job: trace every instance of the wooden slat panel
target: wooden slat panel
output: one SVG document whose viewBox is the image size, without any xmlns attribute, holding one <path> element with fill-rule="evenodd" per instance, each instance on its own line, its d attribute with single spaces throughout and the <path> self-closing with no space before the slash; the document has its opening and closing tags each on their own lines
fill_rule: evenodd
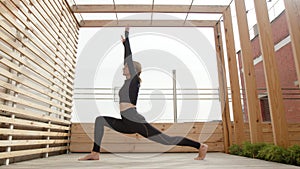
<svg viewBox="0 0 300 169">
<path fill-rule="evenodd" d="M 38 149 L 24 150 L 9 152 L 4 152 L 0 153 L 0 159 L 6 158 L 10 158 L 14 157 L 23 156 L 34 154 L 44 153 L 57 151 L 66 150 L 69 148 L 66 146 L 62 147 L 58 147 L 44 148 Z"/>
<path fill-rule="evenodd" d="M 74 46 L 71 46 L 70 43 L 73 43 L 67 39 L 66 38 L 62 33 L 61 35 L 62 30 L 61 32 L 59 28 L 56 28 L 60 31 L 56 31 L 56 35 L 60 38 L 65 46 L 65 52 L 67 52 L 70 56 L 75 55 L 76 51 L 76 47 L 75 49 Z M 54 17 L 58 17 L 58 15 L 60 15 L 61 15 L 59 11 L 59 14 L 57 14 L 57 13 L 54 8 L 55 6 L 54 7 L 50 1 L 43 1 L 43 3 L 45 3 L 47 7 L 48 8 L 43 8 L 48 14 L 52 13 Z M 43 25 L 49 27 L 47 26 L 52 26 L 50 25 L 46 25 L 44 21 L 40 16 L 39 19 L 41 22 L 42 20 Z M 53 26 L 52 29 L 55 29 Z M 60 25 L 62 24 L 61 22 Z M 58 20 L 60 20 L 59 18 Z"/>
<path fill-rule="evenodd" d="M 104 132 L 104 136 L 102 142 L 104 144 L 110 144 L 114 143 L 117 144 L 122 143 L 141 144 L 145 144 L 152 143 L 154 142 L 138 134 L 124 134 L 111 131 L 109 132 Z M 222 142 L 224 141 L 223 133 L 218 134 L 212 133 L 214 134 L 207 134 L 207 135 L 200 133 L 196 134 L 186 133 L 188 134 L 179 133 L 175 134 L 175 133 L 172 134 L 164 132 L 164 133 L 169 135 L 172 136 L 181 136 L 186 137 L 193 140 L 200 140 L 198 139 L 204 140 L 205 143 L 209 143 Z M 79 134 L 73 134 L 72 132 L 71 139 L 71 143 L 79 143 L 92 144 L 93 142 L 94 136 L 93 132 L 92 134 L 87 133 Z M 205 140 L 203 139 L 205 136 Z"/>
<path fill-rule="evenodd" d="M 68 3 L 69 2 L 63 1 L 58 1 L 56 2 L 60 4 L 56 4 L 61 7 L 62 7 L 63 14 L 66 20 L 67 28 L 71 31 L 69 32 L 73 34 L 72 35 L 76 43 L 78 40 L 79 34 L 78 29 L 79 31 L 79 25 L 77 25 L 77 21 L 75 17 L 73 12 L 72 12 Z M 75 46 L 76 48 L 78 47 L 76 46 Z"/>
<path fill-rule="evenodd" d="M 67 105 L 71 106 L 72 105 L 71 103 L 61 99 L 61 98 L 48 91 L 46 91 L 40 88 L 36 85 L 34 85 L 31 83 L 30 83 L 23 78 L 17 76 L 13 74 L 12 74 L 6 70 L 1 68 L 0 69 L 1 70 L 0 73 L 1 75 L 13 80 L 19 83 L 32 89 L 37 91 L 50 97 L 60 101 Z"/>
<path fill-rule="evenodd" d="M 19 8 L 28 19 L 29 20 L 33 23 L 34 27 L 33 28 L 30 24 L 30 27 L 27 26 L 28 24 L 28 22 L 24 21 L 24 18 L 20 17 L 20 14 L 16 13 L 13 15 L 19 18 L 25 26 L 26 25 L 29 29 L 30 28 L 31 32 L 34 32 L 34 30 L 39 30 L 46 38 L 47 39 L 51 40 L 52 44 L 56 45 L 57 47 L 57 42 L 59 39 L 51 28 L 51 26 L 44 28 L 40 22 L 33 16 L 28 14 L 27 9 L 28 8 L 23 7 L 19 7 Z M 10 2 L 5 5 L 7 8 L 12 9 L 16 8 L 15 4 L 13 4 L 13 2 L 17 3 L 15 0 L 12 2 Z M 12 21 L 10 22 L 13 24 L 17 24 L 16 22 Z M 69 72 L 70 76 L 73 76 L 73 74 Z M 66 69 L 65 68 L 59 65 L 62 69 Z M 10 15 L 8 14 L 4 15 L 7 17 Z M 1 5 L 3 10 L 4 10 L 4 6 Z M 25 3 L 25 1 L 22 1 L 22 3 Z M 60 71 L 61 75 L 63 75 L 62 71 L 61 73 Z M 23 31 L 24 33 L 27 31 Z M 56 60 L 54 59 L 53 59 L 54 61 Z M 38 35 L 37 37 L 39 37 Z M 55 51 L 54 53 L 56 53 Z M 63 51 L 62 53 L 64 53 Z M 66 71 L 68 71 L 67 69 Z"/>
<path fill-rule="evenodd" d="M 251 133 L 251 142 L 253 143 L 262 142 L 262 133 L 260 125 L 262 121 L 261 116 L 261 112 L 258 97 L 257 91 L 257 87 L 253 62 L 253 55 L 249 32 L 248 29 L 248 25 L 246 12 L 245 1 L 243 0 L 235 0 L 236 13 L 237 15 L 238 28 L 240 40 L 242 58 L 243 70 L 244 70 L 243 74 L 245 85 L 246 98 L 247 104 L 247 108 L 248 116 L 250 123 L 249 122 Z"/>
<path fill-rule="evenodd" d="M 118 152 L 166 152 L 164 151 L 173 152 L 197 152 L 197 150 L 193 148 L 189 147 L 173 146 L 167 146 L 156 143 L 145 138 L 138 134 L 125 134 L 119 133 L 106 127 L 104 129 L 104 135 L 102 143 L 104 149 L 100 150 L 104 152 L 107 147 L 109 151 Z M 171 123 L 152 123 L 153 126 L 161 131 L 166 134 L 173 136 L 183 136 L 189 138 L 193 140 L 197 140 L 205 143 L 209 145 L 209 151 L 224 151 L 224 139 L 223 134 L 222 127 L 221 123 L 215 123 L 179 123 L 175 124 Z M 93 139 L 94 123 L 73 123 L 71 129 L 71 141 L 70 148 L 72 152 L 90 152 L 93 144 Z M 173 148 L 170 150 L 168 149 Z"/>
<path fill-rule="evenodd" d="M 66 107 L 54 102 L 53 100 L 51 101 L 42 97 L 39 96 L 27 91 L 5 82 L 1 81 L 0 82 L 0 86 L 10 90 L 13 91 L 18 92 L 16 93 L 22 94 L 29 97 L 37 100 L 48 104 L 52 106 L 56 107 L 68 112 L 69 113 L 73 112 L 72 111 L 72 110 Z"/>
<path fill-rule="evenodd" d="M 11 114 L 16 114 L 14 115 L 19 116 L 24 118 L 28 118 L 36 120 L 45 121 L 50 121 L 62 124 L 71 124 L 70 120 L 66 120 L 52 117 L 44 114 L 38 114 L 31 111 L 26 110 L 9 106 L 1 104 L 0 105 L 0 110 L 8 112 L 11 112 Z"/>
<path fill-rule="evenodd" d="M 121 13 L 145 13 L 149 12 L 162 13 L 188 13 L 186 12 L 195 13 L 221 13 L 225 10 L 227 6 L 215 5 L 194 5 L 191 7 L 188 5 L 153 5 L 155 6 L 149 5 L 97 5 L 74 5 L 71 10 L 75 13 L 116 13 L 114 12 Z"/>
<path fill-rule="evenodd" d="M 0 131 L 1 135 L 11 135 L 28 136 L 46 136 L 61 137 L 65 137 L 70 135 L 69 133 L 55 132 L 38 131 L 28 130 L 11 129 L 7 129 L 1 128 Z"/>
<path fill-rule="evenodd" d="M 103 145 L 100 151 L 103 152 L 158 152 L 198 152 L 198 150 L 192 147 L 178 146 L 170 146 L 162 145 L 157 143 L 145 144 L 124 144 L 120 143 L 122 144 L 103 144 Z M 70 151 L 73 152 L 91 152 L 93 144 L 71 144 L 70 147 Z M 206 143 L 209 147 L 208 151 L 213 152 L 213 151 L 222 152 L 224 151 L 224 147 L 223 143 Z"/>
<path fill-rule="evenodd" d="M 23 99 L 6 94 L 0 93 L 0 98 L 6 100 L 8 100 L 12 102 L 20 104 L 31 107 L 37 109 L 47 112 L 49 112 L 59 115 L 69 118 L 71 118 L 71 115 L 54 110 L 48 107 L 43 106 L 39 104 L 28 101 Z"/>
<path fill-rule="evenodd" d="M 221 123 L 215 123 L 211 122 L 213 123 L 173 123 L 152 123 L 151 125 L 160 130 L 167 133 L 188 133 L 186 132 L 193 133 L 200 133 L 200 132 L 204 134 L 213 132 L 216 133 L 223 133 Z M 72 133 L 72 134 L 89 133 L 93 133 L 94 131 L 94 123 L 72 123 L 71 129 Z M 105 128 L 105 132 L 109 132 L 113 130 L 109 128 Z"/>
<path fill-rule="evenodd" d="M 0 147 L 15 146 L 26 146 L 35 145 L 52 144 L 59 144 L 68 143 L 71 141 L 67 140 L 62 140 L 62 139 L 60 140 L 15 140 L 11 141 L 5 140 L 0 140 Z"/>
<path fill-rule="evenodd" d="M 77 43 L 74 36 L 73 32 L 69 32 L 67 25 L 67 20 L 64 15 L 64 6 L 63 6 L 57 1 L 48 1 L 51 3 L 55 10 L 57 14 L 61 14 L 59 15 L 55 15 L 57 16 L 56 19 L 58 24 L 59 22 L 61 29 L 62 27 L 64 31 L 64 35 L 69 44 L 71 45 L 74 52 L 73 54 L 77 53 L 76 52 L 76 45 Z"/>
<path fill-rule="evenodd" d="M 186 22 L 182 20 L 152 20 L 154 21 L 146 20 L 120 20 L 118 21 L 114 20 L 84 20 L 80 22 L 80 26 L 83 27 L 124 27 L 128 25 L 135 27 L 211 27 L 215 26 L 215 25 L 217 21 L 213 20 L 187 20 Z"/>
<path fill-rule="evenodd" d="M 8 60 L 3 58 L 3 59 L 0 60 L 0 62 L 12 69 L 18 72 L 37 83 L 38 83 L 46 87 L 47 88 L 52 89 L 50 90 L 57 92 L 55 93 L 60 93 L 60 90 L 56 88 L 52 85 L 53 83 L 56 83 L 51 78 L 43 75 L 43 77 L 52 82 L 52 84 L 50 84 L 48 83 L 50 82 L 46 82 L 40 78 L 36 76 L 35 76 L 24 67 L 20 67 L 14 64 Z M 59 85 L 58 85 L 64 88 L 66 87 Z M 71 98 L 69 97 L 68 97 L 69 99 Z M 41 75 L 40 72 L 39 74 Z M 1 36 L 1 32 L 0 34 Z"/>
<path fill-rule="evenodd" d="M 52 124 L 40 122 L 27 120 L 12 118 L 11 118 L 0 116 L 0 122 L 3 123 L 7 123 L 17 125 L 26 126 L 42 128 L 46 128 L 60 130 L 70 130 L 70 127 L 66 126 L 64 126 Z"/>
<path fill-rule="evenodd" d="M 258 0 L 254 0 L 256 14 L 258 23 L 257 22 L 259 33 L 260 46 L 262 51 L 264 70 L 265 76 L 268 95 L 268 99 L 269 103 L 273 131 L 274 141 L 275 144 L 286 148 L 289 144 L 288 140 L 286 139 L 288 135 L 286 115 L 285 111 L 284 106 L 280 82 L 275 54 L 274 43 L 272 35 L 272 31 L 268 13 L 268 9 L 267 5 L 265 1 Z"/>
<path fill-rule="evenodd" d="M 40 4 L 36 1 L 30 1 L 31 3 L 34 7 L 40 14 L 43 19 L 44 23 L 44 24 L 48 23 L 48 25 L 52 27 L 57 33 L 59 33 L 61 32 L 57 25 L 59 25 L 59 23 L 55 23 L 53 22 L 54 18 L 52 14 L 43 9 Z M 75 61 L 74 56 L 76 55 L 73 55 L 73 57 L 70 57 L 68 54 L 67 57 L 69 59 L 67 59 L 65 64 L 67 64 L 68 68 L 73 71 L 71 72 L 74 73 L 74 65 Z M 59 55 L 61 60 L 64 61 L 62 57 L 61 57 L 64 53 L 63 54 L 61 50 L 60 53 L 62 55 Z M 77 42 L 74 44 L 76 47 Z M 66 37 L 67 39 L 69 38 L 67 37 Z M 49 19 L 50 18 L 52 19 Z"/>
<path fill-rule="evenodd" d="M 53 67 L 54 67 L 54 65 L 50 63 L 44 58 L 42 60 L 44 61 L 45 63 L 40 61 L 36 59 L 40 54 L 42 56 L 47 54 L 40 53 L 40 51 L 37 51 L 32 45 L 25 43 L 28 45 L 25 45 L 34 52 L 35 52 L 36 56 L 32 56 L 32 55 L 29 51 L 24 48 L 20 47 L 22 46 L 18 44 L 12 40 L 2 32 L 0 32 L 1 36 L 1 40 L 2 39 L 9 44 L 15 48 L 20 52 L 29 58 L 35 63 L 38 65 L 40 65 L 40 67 L 45 69 L 47 72 L 51 74 L 58 79 L 59 79 L 63 82 L 65 81 L 66 84 L 69 84 L 61 77 L 55 74 L 53 70 L 45 64 L 47 61 L 49 65 Z M 63 89 L 69 92 L 69 93 L 73 93 L 70 90 L 63 86 L 59 86 Z M 12 32 L 12 30 L 8 27 L 5 25 L 1 25 L 1 26 L 9 28 L 6 30 L 9 31 L 11 34 Z M 10 53 L 12 52 L 7 52 L 8 55 L 12 54 Z M 49 77 L 45 77 L 48 79 L 49 81 Z M 54 84 L 54 82 L 52 79 L 51 82 L 52 80 Z M 30 63 L 29 66 L 30 68 Z M 41 58 L 40 56 L 39 58 Z"/>
</svg>

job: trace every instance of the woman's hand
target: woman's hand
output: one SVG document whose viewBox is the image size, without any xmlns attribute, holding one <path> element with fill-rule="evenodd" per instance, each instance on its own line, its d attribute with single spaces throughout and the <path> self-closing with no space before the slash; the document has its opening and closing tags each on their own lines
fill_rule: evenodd
<svg viewBox="0 0 300 169">
<path fill-rule="evenodd" d="M 125 29 L 126 32 L 129 32 L 130 27 L 128 26 L 126 26 Z"/>
<path fill-rule="evenodd" d="M 124 42 L 125 42 L 125 40 L 122 34 L 121 37 L 121 41 Z"/>
</svg>

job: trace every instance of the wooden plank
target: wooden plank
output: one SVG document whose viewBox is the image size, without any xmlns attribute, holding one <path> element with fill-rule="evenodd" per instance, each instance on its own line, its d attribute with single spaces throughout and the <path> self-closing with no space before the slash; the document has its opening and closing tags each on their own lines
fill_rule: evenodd
<svg viewBox="0 0 300 169">
<path fill-rule="evenodd" d="M 26 146 L 35 145 L 52 144 L 62 144 L 71 142 L 68 140 L 59 139 L 61 140 L 56 139 L 58 140 L 14 140 L 10 141 L 6 140 L 0 140 L 0 147 L 15 146 Z"/>
<path fill-rule="evenodd" d="M 294 57 L 297 74 L 297 77 L 299 83 L 300 81 L 300 37 L 300 21 L 299 23 L 300 17 L 300 10 L 299 12 L 300 6 L 300 1 L 298 0 L 285 0 L 284 3 L 285 3 L 285 7 L 286 15 L 288 23 L 289 29 L 293 51 L 293 55 Z"/>
<path fill-rule="evenodd" d="M 222 120 L 224 136 L 224 150 L 227 154 L 229 152 L 229 148 L 232 143 L 232 137 L 231 132 L 232 134 L 231 128 L 231 124 L 228 99 L 227 81 L 226 78 L 225 67 L 224 56 L 222 40 L 222 36 L 220 24 L 219 22 L 215 27 L 214 29 L 215 39 L 216 53 L 216 57 L 218 68 L 219 89 L 220 96 L 219 96 L 221 104 Z"/>
<path fill-rule="evenodd" d="M 154 21 L 146 20 L 117 20 L 119 21 L 113 20 L 83 20 L 79 23 L 81 27 L 124 27 L 128 25 L 132 26 L 133 27 L 211 27 L 215 26 L 215 25 L 217 21 L 213 20 L 187 20 L 186 22 L 183 20 L 152 20 Z"/>
<path fill-rule="evenodd" d="M 20 136 L 44 136 L 61 137 L 65 137 L 70 135 L 69 133 L 57 132 L 38 131 L 28 130 L 11 129 L 0 128 L 0 131 L 1 135 L 5 135 Z"/>
<path fill-rule="evenodd" d="M 269 19 L 268 10 L 267 5 L 265 1 L 258 0 L 254 0 L 257 22 L 258 20 L 257 26 L 258 25 L 260 45 L 262 53 L 263 59 L 264 70 L 265 74 L 270 110 L 272 124 L 274 139 L 274 144 L 284 147 L 288 147 L 290 142 L 286 139 L 288 135 L 286 116 L 279 79 L 278 71 L 275 56 L 274 41 L 273 41 L 271 25 Z"/>
<path fill-rule="evenodd" d="M 39 104 L 31 102 L 32 101 L 25 100 L 17 97 L 2 93 L 0 93 L 0 98 L 6 100 L 11 101 L 11 102 L 20 104 L 37 109 L 43 111 L 52 113 L 63 116 L 67 118 L 71 118 L 71 115 L 54 110 L 48 107 L 43 106 Z"/>
<path fill-rule="evenodd" d="M 16 125 L 25 126 L 41 128 L 46 128 L 60 130 L 70 130 L 70 127 L 66 126 L 64 126 L 52 124 L 45 123 L 36 121 L 28 120 L 13 118 L 6 117 L 2 116 L 0 116 L 0 122 L 3 123 L 7 123 Z"/>
<path fill-rule="evenodd" d="M 227 8 L 223 14 L 225 32 L 226 44 L 227 52 L 228 64 L 230 80 L 232 102 L 232 106 L 234 119 L 234 131 L 236 135 L 235 140 L 236 144 L 242 145 L 241 144 L 245 141 L 244 138 L 244 123 L 242 107 L 241 102 L 239 80 L 237 64 L 236 57 L 234 36 L 233 32 L 232 19 L 230 7 L 228 8 Z"/>
<path fill-rule="evenodd" d="M 38 149 L 24 150 L 8 152 L 4 152 L 0 153 L 0 159 L 16 157 L 20 156 L 24 156 L 28 155 L 44 153 L 48 152 L 52 152 L 66 150 L 68 149 L 68 146 L 64 146 L 62 147 L 58 147 L 44 148 Z"/>
<path fill-rule="evenodd" d="M 241 51 L 243 70 L 244 70 L 243 74 L 245 85 L 245 89 L 248 112 L 248 116 L 251 134 L 251 142 L 254 143 L 262 142 L 262 133 L 260 125 L 262 120 L 261 117 L 261 112 L 258 97 L 257 91 L 257 87 L 253 62 L 253 55 L 248 28 L 248 24 L 246 12 L 245 1 L 243 0 L 235 0 L 235 3 L 237 18 L 239 34 L 240 39 Z"/>
<path fill-rule="evenodd" d="M 160 13 L 188 13 L 186 12 L 195 13 L 214 13 L 216 14 L 221 13 L 225 10 L 227 6 L 217 5 L 191 5 L 193 6 L 187 5 L 157 5 L 151 6 L 153 5 L 98 5 L 94 4 L 92 5 L 73 5 L 72 8 L 72 12 L 77 13 L 130 13 L 145 13 L 149 12 Z"/>
<path fill-rule="evenodd" d="M 72 123 L 68 120 L 67 120 L 56 118 L 43 114 L 34 113 L 31 111 L 26 110 L 9 106 L 2 104 L 0 104 L 0 110 L 4 111 L 9 112 L 12 114 L 14 114 L 18 117 L 20 117 L 43 121 L 49 121 L 62 124 L 70 124 Z"/>
</svg>

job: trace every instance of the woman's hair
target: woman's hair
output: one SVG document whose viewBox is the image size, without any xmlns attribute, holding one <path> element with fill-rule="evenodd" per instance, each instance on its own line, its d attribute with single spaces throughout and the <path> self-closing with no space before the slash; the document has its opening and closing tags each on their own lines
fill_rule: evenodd
<svg viewBox="0 0 300 169">
<path fill-rule="evenodd" d="M 136 61 L 133 61 L 134 66 L 137 73 L 138 79 L 139 77 L 139 82 L 141 82 L 140 75 L 142 71 L 142 67 L 140 63 Z"/>
</svg>

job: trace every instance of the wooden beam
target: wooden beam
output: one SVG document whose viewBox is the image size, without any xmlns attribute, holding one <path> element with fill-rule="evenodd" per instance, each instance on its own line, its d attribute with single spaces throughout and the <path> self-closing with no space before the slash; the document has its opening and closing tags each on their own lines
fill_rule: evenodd
<svg viewBox="0 0 300 169">
<path fill-rule="evenodd" d="M 81 27 L 123 27 L 129 25 L 133 27 L 213 27 L 218 22 L 214 20 L 186 20 L 188 21 L 180 20 L 152 20 L 154 21 L 148 20 L 118 20 L 120 21 L 112 20 L 83 20 L 79 23 Z"/>
<path fill-rule="evenodd" d="M 117 6 L 111 5 L 75 5 L 73 6 L 72 7 L 72 12 L 75 13 L 128 13 L 144 13 L 148 12 L 163 13 L 188 13 L 186 12 L 195 13 L 222 13 L 227 7 L 228 6 L 216 5 L 192 5 L 191 9 L 190 10 L 190 5 L 153 5 L 155 6 L 149 5 L 115 5 Z"/>
<path fill-rule="evenodd" d="M 264 69 L 266 81 L 268 95 L 270 108 L 271 118 L 273 130 L 274 142 L 277 145 L 285 147 L 289 146 L 287 124 L 286 117 L 280 84 L 276 60 L 275 56 L 274 41 L 273 41 L 271 25 L 269 19 L 268 10 L 267 6 L 266 1 L 258 0 L 254 0 L 256 14 L 258 23 L 257 22 L 259 33 L 259 37 L 263 60 Z"/>
<path fill-rule="evenodd" d="M 300 13 L 300 1 L 298 0 L 285 0 L 284 2 L 285 4 L 287 20 L 288 20 L 289 32 L 290 32 L 291 40 L 295 62 L 295 66 L 296 66 L 298 82 L 300 82 L 300 37 Z"/>
<path fill-rule="evenodd" d="M 224 149 L 225 153 L 229 153 L 229 148 L 232 144 L 232 137 L 231 124 L 229 108 L 228 97 L 227 83 L 225 69 L 224 54 L 223 50 L 222 35 L 221 30 L 220 23 L 218 22 L 214 29 L 215 37 L 216 55 L 217 59 L 219 84 L 219 94 L 221 105 L 222 121 L 224 137 Z"/>
<path fill-rule="evenodd" d="M 223 14 L 224 22 L 225 33 L 226 43 L 227 52 L 228 64 L 230 80 L 231 90 L 232 100 L 232 104 L 234 120 L 234 124 L 235 142 L 236 144 L 240 145 L 245 141 L 244 132 L 244 124 L 242 108 L 241 101 L 240 90 L 238 72 L 236 57 L 235 45 L 232 22 L 232 17 L 230 8 L 227 8 Z"/>
<path fill-rule="evenodd" d="M 262 132 L 260 127 L 261 123 L 261 112 L 258 98 L 257 89 L 253 59 L 253 55 L 249 32 L 247 18 L 246 13 L 245 0 L 235 0 L 235 3 L 237 18 L 239 33 L 241 48 L 242 61 L 244 73 L 243 74 L 245 85 L 246 98 L 247 102 L 248 114 L 250 133 L 251 142 L 254 143 L 263 142 Z"/>
</svg>

